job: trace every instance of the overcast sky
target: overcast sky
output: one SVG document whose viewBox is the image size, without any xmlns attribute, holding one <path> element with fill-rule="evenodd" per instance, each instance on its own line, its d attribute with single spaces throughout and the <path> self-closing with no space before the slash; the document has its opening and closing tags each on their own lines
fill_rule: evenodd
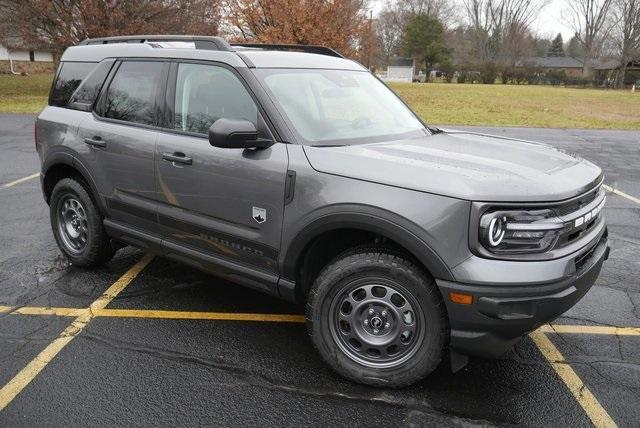
<svg viewBox="0 0 640 428">
<path fill-rule="evenodd" d="M 533 25 L 533 31 L 542 36 L 553 37 L 558 33 L 562 33 L 563 39 L 565 42 L 569 40 L 573 33 L 569 27 L 565 24 L 561 18 L 562 11 L 566 8 L 565 4 L 565 0 L 550 0 L 548 5 L 540 11 L 539 15 L 536 21 Z M 370 0 L 375 15 L 382 9 L 384 5 L 390 2 L 403 0 Z M 460 4 L 461 0 L 452 0 Z"/>
</svg>

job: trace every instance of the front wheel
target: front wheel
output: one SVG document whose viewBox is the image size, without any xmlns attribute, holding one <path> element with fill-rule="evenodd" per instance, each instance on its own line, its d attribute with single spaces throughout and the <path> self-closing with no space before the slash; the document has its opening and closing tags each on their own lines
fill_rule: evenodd
<svg viewBox="0 0 640 428">
<path fill-rule="evenodd" d="M 308 329 L 314 344 L 326 362 L 341 375 L 358 382 L 375 386 L 401 387 L 414 383 L 433 371 L 442 359 L 448 337 L 448 328 L 444 305 L 432 278 L 408 259 L 379 248 L 359 248 L 344 253 L 324 268 L 316 280 L 310 293 L 307 306 Z"/>
</svg>

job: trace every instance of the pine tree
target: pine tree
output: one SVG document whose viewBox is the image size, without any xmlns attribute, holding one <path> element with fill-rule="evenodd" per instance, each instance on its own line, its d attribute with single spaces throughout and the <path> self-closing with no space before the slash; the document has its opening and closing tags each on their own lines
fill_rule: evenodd
<svg viewBox="0 0 640 428">
<path fill-rule="evenodd" d="M 574 58 L 581 59 L 584 57 L 584 49 L 581 43 L 575 34 L 569 41 L 567 45 L 567 55 Z"/>
<path fill-rule="evenodd" d="M 563 41 L 562 36 L 559 32 L 551 43 L 551 44 L 547 53 L 547 56 L 554 57 L 564 57 L 565 55 L 563 45 Z"/>
<path fill-rule="evenodd" d="M 432 68 L 437 63 L 444 63 L 451 58 L 451 51 L 447 46 L 444 37 L 444 28 L 441 22 L 437 18 L 424 14 L 420 14 L 412 18 L 405 26 L 403 37 L 403 51 L 405 55 L 415 58 L 420 63 L 425 66 L 425 70 L 428 76 Z"/>
</svg>

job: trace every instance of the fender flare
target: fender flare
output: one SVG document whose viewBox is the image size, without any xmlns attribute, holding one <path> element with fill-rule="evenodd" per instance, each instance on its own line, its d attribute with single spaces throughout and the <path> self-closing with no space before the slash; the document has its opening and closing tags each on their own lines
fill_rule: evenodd
<svg viewBox="0 0 640 428">
<path fill-rule="evenodd" d="M 57 151 L 47 156 L 47 157 L 43 163 L 41 177 L 42 175 L 42 186 L 43 196 L 46 202 L 49 202 L 46 194 L 45 193 L 44 182 L 49 171 L 53 168 L 59 165 L 66 165 L 76 170 L 89 186 L 92 193 L 103 215 L 106 213 L 105 206 L 102 196 L 99 193 L 92 177 L 88 170 L 76 156 L 66 151 Z"/>
<path fill-rule="evenodd" d="M 420 232 L 425 233 L 417 225 L 394 213 L 375 207 L 374 206 L 341 206 L 339 212 L 335 212 L 336 207 L 330 207 L 331 213 L 317 213 L 314 218 L 301 228 L 282 252 L 281 267 L 283 285 L 288 288 L 294 285 L 294 280 L 296 276 L 296 269 L 306 248 L 315 238 L 328 231 L 343 229 L 359 229 L 375 233 L 392 240 L 404 248 L 423 264 L 433 277 L 450 281 L 454 280 L 451 270 L 433 248 L 420 237 Z"/>
</svg>

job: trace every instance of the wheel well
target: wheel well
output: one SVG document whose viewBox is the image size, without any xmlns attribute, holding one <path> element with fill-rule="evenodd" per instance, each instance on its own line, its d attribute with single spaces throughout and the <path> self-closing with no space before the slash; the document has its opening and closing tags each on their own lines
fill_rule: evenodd
<svg viewBox="0 0 640 428">
<path fill-rule="evenodd" d="M 350 228 L 346 229 L 336 229 L 324 232 L 316 237 L 306 246 L 298 259 L 296 266 L 296 297 L 299 302 L 305 302 L 309 291 L 315 278 L 325 266 L 341 253 L 351 248 L 364 245 L 378 246 L 399 253 L 428 272 L 427 268 L 405 248 L 393 240 L 375 232 L 359 229 Z"/>
<path fill-rule="evenodd" d="M 87 183 L 87 181 L 79 171 L 70 165 L 64 164 L 56 164 L 49 168 L 46 173 L 43 182 L 43 189 L 46 200 L 48 204 L 50 201 L 51 194 L 55 185 L 63 178 L 75 178 L 80 180 L 85 183 Z"/>
</svg>

